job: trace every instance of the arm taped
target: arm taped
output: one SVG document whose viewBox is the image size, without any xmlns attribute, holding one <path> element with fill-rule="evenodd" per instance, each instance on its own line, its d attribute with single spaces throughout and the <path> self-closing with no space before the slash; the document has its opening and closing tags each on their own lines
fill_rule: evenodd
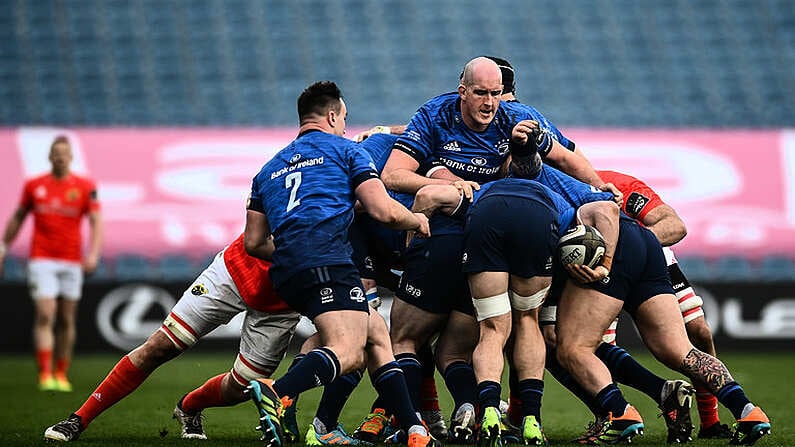
<svg viewBox="0 0 795 447">
<path fill-rule="evenodd" d="M 479 322 L 492 317 L 506 314 L 511 312 L 511 306 L 508 292 L 506 292 L 495 296 L 483 298 L 472 298 L 473 305 L 476 311 L 477 321 Z"/>
<path fill-rule="evenodd" d="M 509 292 L 511 306 L 514 310 L 525 311 L 537 308 L 542 304 L 550 287 L 548 286 L 529 296 L 525 296 L 519 295 L 512 290 L 509 290 Z"/>
</svg>

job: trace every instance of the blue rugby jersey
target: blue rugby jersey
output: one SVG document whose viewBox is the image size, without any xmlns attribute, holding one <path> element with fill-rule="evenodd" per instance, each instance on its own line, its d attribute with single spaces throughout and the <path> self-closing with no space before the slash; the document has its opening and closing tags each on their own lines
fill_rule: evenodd
<svg viewBox="0 0 795 447">
<path fill-rule="evenodd" d="M 348 230 L 353 217 L 353 206 L 356 199 L 354 191 L 357 186 L 368 179 L 379 177 L 373 160 L 367 152 L 361 150 L 353 141 L 320 131 L 311 131 L 302 134 L 265 164 L 253 180 L 248 208 L 265 214 L 268 219 L 276 248 L 270 273 L 275 286 L 281 284 L 297 272 L 315 267 L 344 264 L 353 265 L 351 258 L 352 249 L 348 240 Z"/>
</svg>

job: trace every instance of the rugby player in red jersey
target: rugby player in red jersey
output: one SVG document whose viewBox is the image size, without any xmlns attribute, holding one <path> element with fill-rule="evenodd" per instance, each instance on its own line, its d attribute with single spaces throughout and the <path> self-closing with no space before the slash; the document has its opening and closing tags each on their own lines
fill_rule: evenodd
<svg viewBox="0 0 795 447">
<path fill-rule="evenodd" d="M 251 380 L 270 376 L 283 358 L 299 318 L 274 291 L 269 276 L 270 263 L 248 256 L 243 246 L 242 234 L 218 254 L 211 263 L 184 292 L 161 326 L 140 346 L 132 350 L 120 360 L 79 409 L 64 420 L 46 429 L 44 439 L 69 442 L 76 439 L 98 415 L 134 391 L 159 366 L 176 357 L 218 326 L 228 323 L 237 313 L 246 312 L 241 334 L 240 350 L 230 371 L 213 377 L 199 388 L 185 395 L 176 405 L 173 416 L 182 424 L 182 438 L 206 439 L 201 422 L 201 411 L 208 407 L 234 405 L 247 399 L 242 392 Z"/>
<path fill-rule="evenodd" d="M 44 391 L 71 391 L 72 387 L 67 377 L 67 372 L 71 362 L 76 335 L 76 318 L 78 303 L 82 294 L 83 273 L 92 273 L 98 265 L 102 235 L 102 224 L 95 183 L 91 179 L 71 173 L 70 167 L 73 157 L 71 145 L 65 136 L 57 136 L 51 145 L 49 155 L 51 172 L 26 181 L 19 206 L 7 223 L 0 248 L 0 275 L 8 246 L 13 242 L 28 214 L 33 214 L 34 225 L 28 270 L 28 281 L 35 311 L 33 337 L 39 373 L 39 388 Z M 87 217 L 90 225 L 89 250 L 84 258 L 82 251 L 81 226 L 83 217 Z M 53 371 L 53 353 L 56 363 Z"/>
</svg>

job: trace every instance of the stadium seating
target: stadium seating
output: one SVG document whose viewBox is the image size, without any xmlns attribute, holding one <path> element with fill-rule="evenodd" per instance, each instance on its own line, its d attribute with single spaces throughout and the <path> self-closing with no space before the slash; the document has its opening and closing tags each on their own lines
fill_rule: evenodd
<svg viewBox="0 0 795 447">
<path fill-rule="evenodd" d="M 157 260 L 158 277 L 162 280 L 168 282 L 188 282 L 193 280 L 201 270 L 188 256 L 176 254 L 174 255 L 164 255 Z"/>
<path fill-rule="evenodd" d="M 146 257 L 135 254 L 124 254 L 115 258 L 114 263 L 114 273 L 116 279 L 123 282 L 130 281 L 144 281 L 157 279 L 157 271 Z"/>
<path fill-rule="evenodd" d="M 690 282 L 696 282 L 707 281 L 715 277 L 713 269 L 710 263 L 706 258 L 697 256 L 682 256 L 677 259 L 681 269 Z"/>
<path fill-rule="evenodd" d="M 10 255 L 4 259 L 3 266 L 3 274 L 2 279 L 14 283 L 22 283 L 26 281 L 27 275 L 26 260 Z"/>
<path fill-rule="evenodd" d="M 773 255 L 765 257 L 761 260 L 759 268 L 759 278 L 766 281 L 791 281 L 795 280 L 795 262 L 790 258 L 783 255 Z"/>
<path fill-rule="evenodd" d="M 192 2 L 180 0 L 164 6 L 159 2 L 9 2 L 0 18 L 0 121 L 3 125 L 106 126 L 294 126 L 296 94 L 310 81 L 333 78 L 341 85 L 351 109 L 349 125 L 405 122 L 422 102 L 437 94 L 455 89 L 463 63 L 476 54 L 493 54 L 509 58 L 517 69 L 517 97 L 536 106 L 558 126 L 667 127 L 722 128 L 795 127 L 795 105 L 791 91 L 795 81 L 795 9 L 788 0 L 758 0 L 750 8 L 721 0 L 646 2 L 627 0 L 560 0 L 546 7 L 517 7 L 513 0 L 493 0 L 486 8 L 477 0 L 383 0 L 333 0 Z M 757 265 L 739 257 L 712 261 L 694 256 L 679 260 L 690 280 L 792 280 L 795 260 L 783 256 L 764 258 Z M 153 260 L 127 255 L 105 260 L 87 281 L 147 279 L 188 280 L 205 267 L 178 257 Z M 24 263 L 6 259 L 6 279 L 24 281 Z"/>
<path fill-rule="evenodd" d="M 729 282 L 744 282 L 758 279 L 758 271 L 750 260 L 744 257 L 734 255 L 721 257 L 716 259 L 713 266 L 714 274 L 713 279 Z"/>
<path fill-rule="evenodd" d="M 759 0 L 750 9 L 720 0 L 657 2 L 560 0 L 552 7 L 517 8 L 513 0 L 493 0 L 486 9 L 476 0 L 391 0 L 380 2 L 354 0 L 271 2 L 237 0 L 226 2 L 172 2 L 165 8 L 158 2 L 11 2 L 0 21 L 0 121 L 6 125 L 293 125 L 295 95 L 309 80 L 337 79 L 353 107 L 350 124 L 369 125 L 375 122 L 404 122 L 423 101 L 436 94 L 454 89 L 463 63 L 474 55 L 489 53 L 508 57 L 516 65 L 519 97 L 539 108 L 560 126 L 678 127 L 786 127 L 795 125 L 795 104 L 791 99 L 795 61 L 795 10 L 787 0 Z"/>
</svg>

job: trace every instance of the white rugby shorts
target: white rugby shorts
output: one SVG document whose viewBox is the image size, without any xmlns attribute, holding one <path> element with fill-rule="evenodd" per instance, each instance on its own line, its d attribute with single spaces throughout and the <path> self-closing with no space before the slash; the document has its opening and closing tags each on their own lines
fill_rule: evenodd
<svg viewBox="0 0 795 447">
<path fill-rule="evenodd" d="M 240 312 L 246 312 L 242 328 L 239 352 L 244 361 L 254 371 L 271 373 L 278 365 L 285 353 L 300 317 L 299 313 L 293 312 L 273 314 L 260 312 L 247 307 L 227 270 L 223 257 L 223 252 L 219 252 L 211 263 L 194 281 L 185 291 L 166 319 L 161 330 L 178 346 L 185 349 L 191 346 L 199 339 L 219 326 L 227 323 Z"/>
<path fill-rule="evenodd" d="M 81 298 L 83 281 L 84 277 L 81 263 L 77 262 L 52 259 L 31 259 L 28 263 L 28 283 L 31 296 L 34 300 L 62 297 L 67 300 L 77 301 Z"/>
</svg>

